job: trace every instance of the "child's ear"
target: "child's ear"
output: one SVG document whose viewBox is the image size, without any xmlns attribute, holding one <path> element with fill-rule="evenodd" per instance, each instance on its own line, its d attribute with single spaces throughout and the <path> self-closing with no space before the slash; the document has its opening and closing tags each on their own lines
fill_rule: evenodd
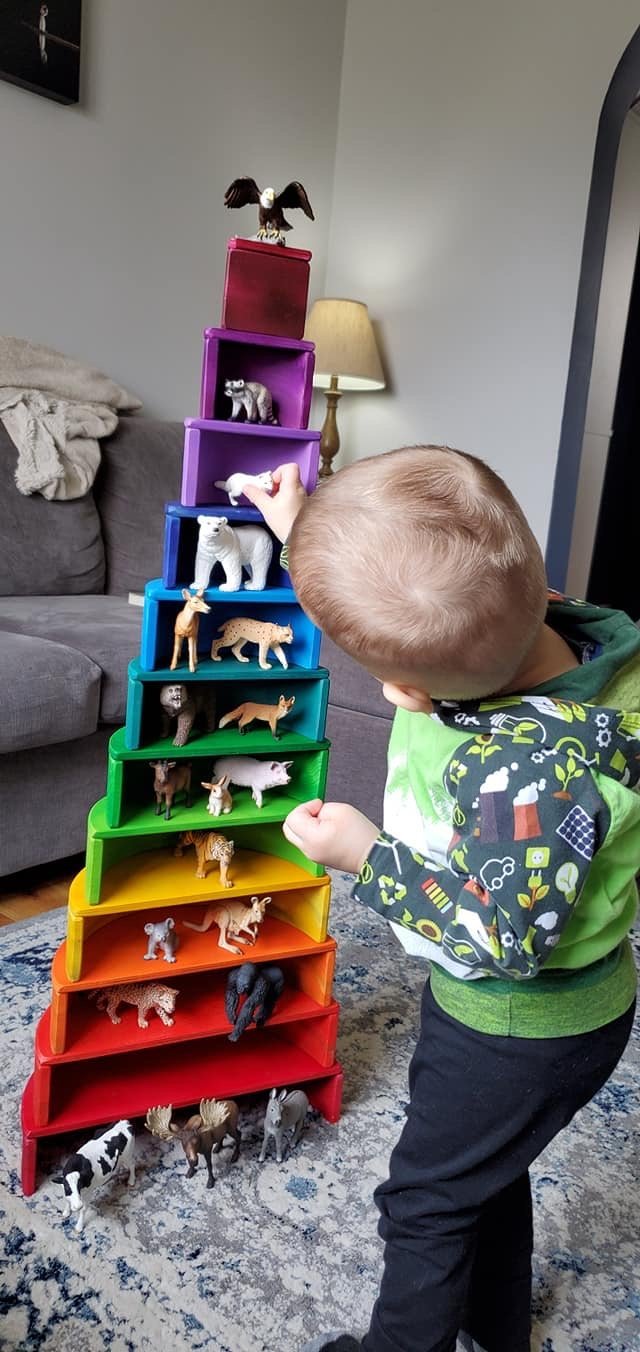
<svg viewBox="0 0 640 1352">
<path fill-rule="evenodd" d="M 397 707 L 405 709 L 411 712 L 420 712 L 429 714 L 434 710 L 431 698 L 427 691 L 408 686 L 394 684 L 384 682 L 382 689 L 385 699 Z"/>
</svg>

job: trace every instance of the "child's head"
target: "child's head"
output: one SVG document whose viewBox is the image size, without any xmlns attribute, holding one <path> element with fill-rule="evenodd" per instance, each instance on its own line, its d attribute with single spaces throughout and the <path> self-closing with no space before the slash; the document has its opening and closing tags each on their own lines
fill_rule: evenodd
<svg viewBox="0 0 640 1352">
<path fill-rule="evenodd" d="M 435 698 L 474 698 L 506 690 L 535 642 L 544 621 L 547 599 L 545 573 L 541 552 L 521 510 L 501 478 L 480 460 L 446 447 L 418 446 L 404 448 L 354 463 L 323 483 L 302 508 L 290 536 L 289 561 L 293 585 L 307 613 L 340 647 L 383 681 L 426 691 Z"/>
</svg>

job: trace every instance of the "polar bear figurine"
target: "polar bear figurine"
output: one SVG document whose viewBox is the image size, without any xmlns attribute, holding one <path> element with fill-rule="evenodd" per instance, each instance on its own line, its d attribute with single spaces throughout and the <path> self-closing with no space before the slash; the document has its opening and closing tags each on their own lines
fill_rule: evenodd
<svg viewBox="0 0 640 1352">
<path fill-rule="evenodd" d="M 266 530 L 256 525 L 246 525 L 231 527 L 226 517 L 198 515 L 199 532 L 195 563 L 195 576 L 190 588 L 197 590 L 208 587 L 212 571 L 216 563 L 221 563 L 226 579 L 220 584 L 220 591 L 239 591 L 242 586 L 242 567 L 249 571 L 250 577 L 244 584 L 248 590 L 263 590 L 266 586 L 268 568 L 271 560 L 273 548 L 272 538 Z"/>
</svg>

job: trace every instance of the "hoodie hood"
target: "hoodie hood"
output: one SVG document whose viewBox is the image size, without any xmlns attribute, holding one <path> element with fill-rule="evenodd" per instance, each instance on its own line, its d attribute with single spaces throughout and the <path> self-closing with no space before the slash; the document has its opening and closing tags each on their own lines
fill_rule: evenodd
<svg viewBox="0 0 640 1352">
<path fill-rule="evenodd" d="M 446 726 L 472 735 L 479 745 L 499 733 L 540 766 L 550 757 L 567 759 L 634 789 L 640 780 L 640 631 L 626 614 L 562 597 L 552 597 L 546 622 L 570 644 L 581 665 L 525 694 L 502 695 L 489 700 L 435 702 L 433 716 Z M 626 695 L 629 707 L 618 708 L 618 694 Z"/>
</svg>

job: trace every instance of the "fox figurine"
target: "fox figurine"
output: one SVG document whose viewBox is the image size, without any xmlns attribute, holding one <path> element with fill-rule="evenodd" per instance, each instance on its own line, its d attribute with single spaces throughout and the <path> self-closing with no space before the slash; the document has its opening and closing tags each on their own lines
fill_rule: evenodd
<svg viewBox="0 0 640 1352">
<path fill-rule="evenodd" d="M 238 706 L 221 718 L 218 725 L 220 730 L 235 720 L 238 724 L 238 732 L 244 733 L 245 728 L 255 720 L 259 720 L 268 723 L 274 740 L 278 740 L 280 735 L 277 730 L 277 723 L 289 713 L 295 702 L 295 695 L 287 699 L 281 694 L 277 704 L 266 704 L 246 702 Z"/>
</svg>

